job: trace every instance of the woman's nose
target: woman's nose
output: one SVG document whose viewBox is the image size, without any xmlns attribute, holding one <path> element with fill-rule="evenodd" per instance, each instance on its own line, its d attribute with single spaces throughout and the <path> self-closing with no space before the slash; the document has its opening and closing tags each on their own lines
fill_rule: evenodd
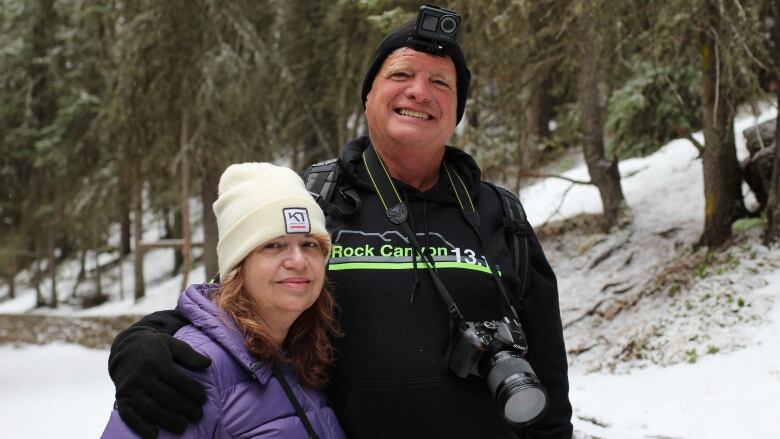
<svg viewBox="0 0 780 439">
<path fill-rule="evenodd" d="M 304 254 L 303 249 L 299 246 L 294 245 L 288 247 L 287 253 L 284 261 L 285 267 L 291 269 L 300 270 L 304 269 L 307 263 L 306 255 Z"/>
</svg>

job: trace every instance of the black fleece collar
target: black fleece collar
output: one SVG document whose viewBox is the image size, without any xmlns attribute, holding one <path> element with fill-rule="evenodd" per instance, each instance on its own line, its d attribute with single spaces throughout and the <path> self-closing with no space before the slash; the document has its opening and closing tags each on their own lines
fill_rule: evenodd
<svg viewBox="0 0 780 439">
<path fill-rule="evenodd" d="M 362 153 L 370 144 L 370 138 L 366 135 L 348 142 L 345 146 L 343 155 L 339 161 L 344 176 L 358 189 L 374 190 L 362 160 Z M 445 149 L 444 160 L 451 165 L 463 180 L 471 196 L 476 200 L 481 179 L 481 171 L 472 157 L 464 151 L 447 145 Z M 417 198 L 443 204 L 457 204 L 457 200 L 443 167 L 440 167 L 439 179 L 433 187 L 425 191 L 421 191 L 401 181 L 393 179 L 397 188 L 405 192 L 410 197 Z"/>
</svg>

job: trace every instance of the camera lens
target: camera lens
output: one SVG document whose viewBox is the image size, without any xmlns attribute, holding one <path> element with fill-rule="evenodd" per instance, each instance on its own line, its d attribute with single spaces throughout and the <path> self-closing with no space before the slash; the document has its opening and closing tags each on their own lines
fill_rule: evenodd
<svg viewBox="0 0 780 439">
<path fill-rule="evenodd" d="M 452 16 L 444 16 L 440 21 L 440 28 L 442 32 L 446 34 L 450 34 L 454 33 L 457 29 L 457 23 L 456 19 Z"/>
<path fill-rule="evenodd" d="M 506 420 L 515 425 L 526 425 L 536 420 L 543 415 L 547 408 L 548 402 L 546 391 L 533 371 L 530 365 L 519 353 L 512 351 L 500 351 L 490 357 L 484 366 L 487 376 L 487 382 L 490 389 L 496 399 L 502 414 Z"/>
</svg>

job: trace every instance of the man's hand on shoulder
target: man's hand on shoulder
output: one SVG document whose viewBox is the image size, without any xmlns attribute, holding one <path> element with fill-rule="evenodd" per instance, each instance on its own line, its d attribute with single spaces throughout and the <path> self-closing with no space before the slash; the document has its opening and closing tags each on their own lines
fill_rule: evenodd
<svg viewBox="0 0 780 439">
<path fill-rule="evenodd" d="M 159 427 L 177 433 L 183 432 L 188 422 L 198 422 L 202 415 L 201 407 L 206 399 L 205 391 L 199 384 L 181 372 L 179 366 L 195 371 L 203 370 L 209 367 L 212 360 L 198 353 L 187 344 L 171 336 L 186 322 L 178 313 L 156 313 L 146 317 L 118 335 L 114 341 L 109 359 L 109 373 L 116 387 L 116 400 L 120 417 L 133 430 L 144 438 L 156 438 Z"/>
</svg>

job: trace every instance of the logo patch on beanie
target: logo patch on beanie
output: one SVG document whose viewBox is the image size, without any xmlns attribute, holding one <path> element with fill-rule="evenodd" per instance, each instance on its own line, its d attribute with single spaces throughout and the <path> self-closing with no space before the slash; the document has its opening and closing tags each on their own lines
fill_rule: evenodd
<svg viewBox="0 0 780 439">
<path fill-rule="evenodd" d="M 310 222 L 307 209 L 305 208 L 284 208 L 283 213 L 285 221 L 285 225 L 286 233 L 310 233 Z"/>
</svg>

